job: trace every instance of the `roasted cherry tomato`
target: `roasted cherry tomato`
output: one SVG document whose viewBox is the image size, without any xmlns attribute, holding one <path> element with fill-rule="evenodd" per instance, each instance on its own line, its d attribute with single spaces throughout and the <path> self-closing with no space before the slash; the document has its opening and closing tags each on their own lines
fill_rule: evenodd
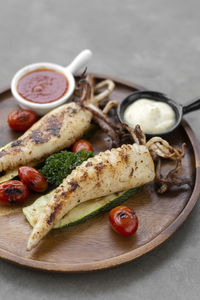
<svg viewBox="0 0 200 300">
<path fill-rule="evenodd" d="M 6 181 L 2 183 L 0 183 L 0 204 L 4 205 L 19 204 L 23 203 L 28 197 L 29 193 L 29 192 L 25 184 L 24 185 L 21 181 L 15 180 L 9 180 L 11 181 Z"/>
<path fill-rule="evenodd" d="M 37 120 L 38 117 L 37 116 L 35 112 L 28 110 L 18 110 L 14 111 L 8 115 L 8 123 L 10 127 L 11 128 L 16 131 L 25 131 L 31 127 Z"/>
<path fill-rule="evenodd" d="M 76 153 L 82 150 L 88 151 L 92 151 L 93 153 L 93 149 L 91 144 L 86 140 L 81 139 L 77 141 L 73 144 L 72 148 L 72 152 L 75 152 Z"/>
<path fill-rule="evenodd" d="M 138 225 L 138 219 L 134 211 L 126 206 L 118 206 L 110 211 L 109 216 L 109 220 L 113 229 L 118 233 L 124 236 L 129 236 L 133 234 L 137 231 Z"/>
<path fill-rule="evenodd" d="M 20 178 L 20 179 L 28 188 L 29 189 L 38 192 L 43 192 L 47 189 L 48 185 L 46 180 L 45 178 L 39 171 L 32 167 L 27 166 L 23 166 L 18 169 L 18 174 Z"/>
</svg>

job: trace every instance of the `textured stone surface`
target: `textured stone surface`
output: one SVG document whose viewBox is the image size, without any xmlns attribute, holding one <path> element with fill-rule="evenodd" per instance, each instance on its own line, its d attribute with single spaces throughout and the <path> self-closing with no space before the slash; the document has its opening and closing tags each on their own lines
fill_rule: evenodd
<svg viewBox="0 0 200 300">
<path fill-rule="evenodd" d="M 128 0 L 121 1 L 65 0 L 36 0 L 32 1 L 20 0 L 7 0 L 1 2 L 0 19 L 0 86 L 8 84 L 16 71 L 23 66 L 30 63 L 40 61 L 48 61 L 66 65 L 84 48 L 90 48 L 95 53 L 89 69 L 96 72 L 109 74 L 133 81 L 150 89 L 162 91 L 183 104 L 200 95 L 200 37 L 199 33 L 200 21 L 199 16 L 200 2 L 193 0 L 188 1 L 174 0 L 150 0 L 146 1 Z M 158 249 L 132 263 L 114 269 L 91 274 L 73 275 L 49 274 L 22 269 L 0 260 L 0 299 L 43 299 L 125 299 L 162 300 L 189 299 L 194 300 L 199 299 L 200 289 L 200 225 L 199 204 L 197 204 L 191 215 L 177 233 Z M 198 117 L 199 111 L 186 117 L 198 136 L 200 122 Z"/>
</svg>

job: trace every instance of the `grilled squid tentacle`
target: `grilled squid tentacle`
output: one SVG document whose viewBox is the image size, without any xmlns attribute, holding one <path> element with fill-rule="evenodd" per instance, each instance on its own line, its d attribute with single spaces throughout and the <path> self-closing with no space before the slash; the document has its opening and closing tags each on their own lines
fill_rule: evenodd
<svg viewBox="0 0 200 300">
<path fill-rule="evenodd" d="M 156 180 L 159 184 L 160 186 L 158 190 L 158 193 L 162 194 L 168 190 L 168 189 L 171 185 L 175 185 L 180 186 L 186 184 L 191 185 L 191 180 L 187 178 L 178 178 L 177 176 L 182 164 L 182 158 L 184 157 L 185 153 L 185 144 L 182 144 L 182 149 L 180 150 L 173 147 L 169 145 L 169 143 L 164 140 L 160 138 L 153 138 L 154 140 L 150 140 L 147 144 L 147 146 L 154 160 L 157 160 L 156 175 Z M 161 158 L 168 159 L 175 161 L 175 167 L 171 170 L 168 173 L 165 177 L 161 175 Z"/>
<path fill-rule="evenodd" d="M 85 71 L 81 76 L 81 78 L 77 84 L 75 91 L 75 94 L 79 99 L 80 97 L 79 101 L 81 105 L 86 106 L 91 103 L 92 104 L 97 107 L 98 107 L 100 101 L 105 100 L 111 93 L 114 89 L 115 85 L 113 81 L 109 80 L 104 80 L 95 85 L 94 80 L 94 78 L 92 74 L 85 75 Z M 100 92 L 98 92 L 102 89 L 104 90 Z"/>
<path fill-rule="evenodd" d="M 142 130 L 141 129 L 139 125 L 136 125 L 134 130 L 131 128 L 125 123 L 122 124 L 125 129 L 129 132 L 134 142 L 140 145 L 146 145 L 146 137 Z"/>
<path fill-rule="evenodd" d="M 100 101 L 103 100 L 109 96 L 114 89 L 115 85 L 113 81 L 109 80 L 105 80 L 100 82 L 96 85 L 94 83 L 94 77 L 90 74 L 86 76 L 88 77 L 87 78 L 83 78 L 79 81 L 78 88 L 77 93 L 78 91 L 78 95 L 82 94 L 82 90 L 84 89 L 88 89 L 91 96 L 83 98 L 82 97 L 81 104 L 86 107 L 90 104 L 94 105 L 94 106 L 98 107 Z M 105 89 L 97 94 L 98 91 L 102 89 L 103 88 Z"/>
<path fill-rule="evenodd" d="M 80 84 L 82 91 L 82 96 L 80 99 L 80 105 L 82 106 L 91 112 L 93 117 L 93 121 L 98 124 L 101 129 L 109 135 L 112 141 L 112 145 L 115 147 L 119 146 L 119 137 L 117 133 L 116 134 L 117 127 L 110 119 L 98 106 L 98 102 L 108 96 L 112 91 L 114 87 L 114 84 L 110 81 L 108 80 L 101 82 L 96 86 L 94 86 L 94 80 L 92 75 L 88 75 L 87 80 L 85 79 L 81 79 Z M 94 92 L 105 86 L 109 87 L 100 94 L 96 96 L 95 97 Z M 112 107 L 116 106 L 116 101 L 111 101 L 109 105 L 107 105 L 106 111 L 108 112 Z"/>
<path fill-rule="evenodd" d="M 130 133 L 132 137 L 134 142 L 138 144 L 146 145 L 156 165 L 156 175 L 155 180 L 159 185 L 158 193 L 162 194 L 166 192 L 170 186 L 174 185 L 179 186 L 186 184 L 190 186 L 191 184 L 191 180 L 187 178 L 178 178 L 178 172 L 181 168 L 182 163 L 182 159 L 185 154 L 185 143 L 182 144 L 181 149 L 176 148 L 171 146 L 168 142 L 160 137 L 153 137 L 147 142 L 144 134 L 138 124 L 133 131 L 128 125 L 124 124 L 123 123 L 123 127 Z M 175 167 L 171 169 L 165 177 L 161 173 L 162 166 L 161 159 L 169 159 L 175 162 Z"/>
<path fill-rule="evenodd" d="M 113 81 L 111 80 L 106 80 L 102 81 L 96 85 L 95 84 L 94 91 L 96 93 L 101 89 L 105 87 L 107 87 L 104 91 L 99 94 L 95 96 L 94 97 L 95 103 L 93 104 L 95 104 L 109 96 L 114 89 L 115 85 Z"/>
<path fill-rule="evenodd" d="M 110 120 L 100 109 L 96 107 L 92 104 L 88 104 L 87 108 L 93 115 L 93 121 L 99 125 L 101 129 L 105 132 L 111 137 L 113 144 L 114 147 L 118 147 L 119 145 L 119 137 L 117 133 L 118 127 L 112 122 Z"/>
<path fill-rule="evenodd" d="M 105 115 L 107 115 L 110 110 L 114 107 L 117 107 L 119 103 L 118 102 L 118 101 L 111 100 L 108 102 L 107 103 L 103 109 L 104 110 L 102 110 Z"/>
</svg>

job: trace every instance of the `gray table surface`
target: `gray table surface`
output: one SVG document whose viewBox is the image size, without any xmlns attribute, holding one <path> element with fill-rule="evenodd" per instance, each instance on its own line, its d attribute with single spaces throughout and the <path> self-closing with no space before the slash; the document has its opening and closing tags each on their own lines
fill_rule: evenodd
<svg viewBox="0 0 200 300">
<path fill-rule="evenodd" d="M 84 48 L 90 48 L 94 54 L 89 70 L 96 72 L 109 74 L 123 78 L 145 86 L 150 89 L 162 91 L 181 103 L 187 103 L 188 100 L 200 95 L 200 20 L 199 16 L 200 2 L 193 0 L 188 1 L 174 0 L 147 0 L 139 1 L 135 0 L 113 1 L 71 0 L 45 1 L 7 0 L 1 1 L 0 14 L 0 87 L 8 84 L 16 71 L 24 65 L 39 61 L 48 61 L 66 65 Z M 183 299 L 199 300 L 200 288 L 200 219 L 198 203 L 185 223 L 171 238 L 160 247 L 143 257 L 126 265 L 110 270 L 87 274 L 50 274 L 24 269 L 0 260 L 0 299 L 95 299 L 152 299 L 156 300 Z M 198 113 L 196 112 L 186 117 L 199 138 L 199 122 Z"/>
</svg>

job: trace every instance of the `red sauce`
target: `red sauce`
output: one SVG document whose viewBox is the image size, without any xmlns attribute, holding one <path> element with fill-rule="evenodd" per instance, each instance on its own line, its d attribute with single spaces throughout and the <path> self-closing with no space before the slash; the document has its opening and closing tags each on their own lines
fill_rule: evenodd
<svg viewBox="0 0 200 300">
<path fill-rule="evenodd" d="M 56 71 L 49 69 L 37 69 L 37 70 L 30 72 L 26 74 L 19 80 L 17 88 L 19 94 L 25 99 L 29 101 L 42 104 L 47 103 L 55 101 L 62 97 L 68 89 L 68 81 L 66 77 L 62 74 Z"/>
</svg>

